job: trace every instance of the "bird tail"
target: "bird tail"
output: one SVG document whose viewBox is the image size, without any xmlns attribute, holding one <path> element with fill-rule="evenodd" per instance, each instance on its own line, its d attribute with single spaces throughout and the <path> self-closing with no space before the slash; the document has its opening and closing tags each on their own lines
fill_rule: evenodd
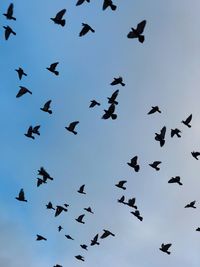
<svg viewBox="0 0 200 267">
<path fill-rule="evenodd" d="M 61 26 L 63 26 L 64 28 L 66 21 L 65 20 L 61 20 L 60 22 Z"/>
<path fill-rule="evenodd" d="M 184 185 L 180 182 L 178 182 L 179 185 Z"/>
<path fill-rule="evenodd" d="M 117 6 L 112 4 L 111 7 L 112 10 L 115 11 L 117 7 Z"/>
<path fill-rule="evenodd" d="M 58 71 L 53 72 L 56 73 L 54 74 L 58 76 L 59 74 L 59 72 Z"/>
<path fill-rule="evenodd" d="M 11 18 L 16 21 L 16 18 L 14 17 Z"/>
<path fill-rule="evenodd" d="M 143 43 L 145 39 L 144 35 L 140 35 L 138 38 L 140 43 Z"/>
<path fill-rule="evenodd" d="M 112 114 L 111 117 L 114 121 L 117 117 L 117 114 Z"/>
<path fill-rule="evenodd" d="M 13 35 L 16 35 L 16 32 L 12 31 Z"/>
<path fill-rule="evenodd" d="M 47 111 L 49 112 L 47 113 L 52 114 L 52 111 L 50 110 Z"/>
<path fill-rule="evenodd" d="M 161 148 L 165 143 L 165 140 L 161 139 L 163 140 L 160 140 L 160 144 Z"/>
<path fill-rule="evenodd" d="M 169 256 L 171 253 L 172 252 L 166 251 L 166 252 Z"/>
<path fill-rule="evenodd" d="M 121 82 L 121 85 L 124 86 L 125 86 L 125 83 Z"/>
<path fill-rule="evenodd" d="M 91 28 L 91 30 L 94 34 L 95 30 Z"/>
<path fill-rule="evenodd" d="M 137 166 L 134 166 L 134 169 L 137 173 L 139 170 L 139 165 L 135 165 Z"/>
<path fill-rule="evenodd" d="M 75 131 L 72 132 L 76 135 L 77 135 L 77 132 Z"/>
</svg>

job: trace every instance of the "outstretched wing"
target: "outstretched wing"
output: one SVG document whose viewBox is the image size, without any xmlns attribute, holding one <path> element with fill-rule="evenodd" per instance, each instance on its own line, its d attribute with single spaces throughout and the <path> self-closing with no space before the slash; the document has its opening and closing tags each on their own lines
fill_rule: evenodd
<svg viewBox="0 0 200 267">
<path fill-rule="evenodd" d="M 44 105 L 44 109 L 48 109 L 47 110 L 50 108 L 51 100 L 47 101 Z"/>
<path fill-rule="evenodd" d="M 82 185 L 79 190 L 79 191 L 83 192 L 84 190 L 85 185 Z"/>
<path fill-rule="evenodd" d="M 191 122 L 192 118 L 192 114 L 185 120 L 186 124 L 189 124 Z"/>
<path fill-rule="evenodd" d="M 164 249 L 168 250 L 171 246 L 173 244 L 165 244 L 167 245 L 163 245 L 163 249 Z"/>
<path fill-rule="evenodd" d="M 81 215 L 77 218 L 77 220 L 82 221 L 82 220 L 85 215 L 85 214 Z"/>
<path fill-rule="evenodd" d="M 78 6 L 84 3 L 85 0 L 78 0 L 76 4 L 76 6 Z"/>
<path fill-rule="evenodd" d="M 136 165 L 137 163 L 137 161 L 138 157 L 136 156 L 131 159 L 131 164 Z"/>
<path fill-rule="evenodd" d="M 19 193 L 19 197 L 20 199 L 24 199 L 25 198 L 24 191 L 22 188 Z"/>
<path fill-rule="evenodd" d="M 80 121 L 75 121 L 71 123 L 70 122 L 69 128 L 74 129 L 79 122 Z"/>
<path fill-rule="evenodd" d="M 144 30 L 146 24 L 146 20 L 144 20 L 137 25 L 137 29 L 136 29 L 138 33 L 138 34 L 142 34 L 142 33 Z"/>
<path fill-rule="evenodd" d="M 56 63 L 52 63 L 50 66 L 50 69 L 55 70 L 55 69 L 59 63 L 60 62 L 54 62 Z"/>
<path fill-rule="evenodd" d="M 112 94 L 111 99 L 113 101 L 117 98 L 119 91 L 120 90 L 117 90 Z"/>
<path fill-rule="evenodd" d="M 166 129 L 165 125 L 161 130 L 161 134 L 160 132 L 161 136 L 161 138 L 164 139 L 165 137 Z"/>
<path fill-rule="evenodd" d="M 11 3 L 8 8 L 7 10 L 7 14 L 11 16 L 13 15 L 13 10 L 14 6 L 13 3 Z"/>
<path fill-rule="evenodd" d="M 64 9 L 62 10 L 57 13 L 55 18 L 58 20 L 61 20 L 64 15 L 66 11 L 66 9 Z"/>
</svg>

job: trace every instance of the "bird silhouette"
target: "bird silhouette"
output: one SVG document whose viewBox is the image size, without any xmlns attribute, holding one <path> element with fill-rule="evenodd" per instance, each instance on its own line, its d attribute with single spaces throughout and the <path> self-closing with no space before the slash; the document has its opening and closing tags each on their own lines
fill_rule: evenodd
<svg viewBox="0 0 200 267">
<path fill-rule="evenodd" d="M 81 261 L 84 261 L 84 257 L 80 255 L 76 255 L 78 256 L 75 256 L 75 258 Z"/>
<path fill-rule="evenodd" d="M 192 208 L 196 209 L 195 203 L 197 202 L 195 201 L 193 201 L 191 202 L 184 207 L 187 208 Z"/>
<path fill-rule="evenodd" d="M 58 230 L 59 232 L 64 228 L 62 226 L 58 226 Z"/>
<path fill-rule="evenodd" d="M 18 197 L 15 198 L 19 201 L 26 202 L 27 202 L 27 199 L 26 201 L 24 191 L 22 188 L 19 193 Z"/>
<path fill-rule="evenodd" d="M 136 201 L 136 198 L 132 198 L 130 199 L 129 199 L 127 203 L 124 204 L 127 204 L 129 207 L 134 208 L 137 210 L 137 206 L 135 205 Z"/>
<path fill-rule="evenodd" d="M 56 69 L 56 68 L 59 63 L 60 62 L 54 62 L 56 63 L 52 63 L 49 68 L 48 66 L 46 69 L 53 73 L 57 76 L 59 75 L 59 73 Z"/>
<path fill-rule="evenodd" d="M 19 79 L 21 80 L 23 76 L 27 76 L 27 75 L 21 67 L 17 68 L 19 69 L 15 69 L 15 70 L 18 74 Z"/>
<path fill-rule="evenodd" d="M 122 196 L 121 198 L 117 200 L 119 203 L 126 204 L 125 201 L 125 196 Z"/>
<path fill-rule="evenodd" d="M 156 133 L 155 134 L 155 140 L 160 142 L 160 146 L 163 147 L 165 143 L 165 137 L 166 131 L 166 127 L 165 126 L 161 129 L 160 134 Z"/>
<path fill-rule="evenodd" d="M 39 128 L 40 130 L 40 125 L 38 125 L 32 128 L 32 133 L 35 134 L 40 135 Z"/>
<path fill-rule="evenodd" d="M 200 232 L 200 227 L 199 227 L 195 230 L 198 231 Z"/>
<path fill-rule="evenodd" d="M 85 250 L 89 250 L 87 248 L 88 246 L 84 244 L 80 245 L 81 248 Z"/>
<path fill-rule="evenodd" d="M 123 79 L 120 75 L 118 78 L 114 78 L 112 82 L 109 84 L 113 86 L 116 85 L 121 84 L 119 85 L 125 86 L 125 82 L 124 84 Z"/>
<path fill-rule="evenodd" d="M 114 234 L 108 230 L 103 229 L 104 233 L 102 234 L 100 238 L 103 239 L 108 237 L 109 236 L 113 236 L 114 238 L 115 234 Z"/>
<path fill-rule="evenodd" d="M 119 103 L 116 101 L 117 95 L 118 97 L 119 90 L 117 90 L 110 96 L 112 97 L 108 97 L 106 98 L 110 101 L 108 101 L 109 104 L 113 104 L 117 105 Z"/>
<path fill-rule="evenodd" d="M 15 16 L 14 18 L 13 15 L 14 11 L 13 13 L 14 6 L 13 3 L 11 3 L 8 8 L 6 13 L 2 14 L 9 20 L 16 20 Z"/>
<path fill-rule="evenodd" d="M 134 215 L 136 217 L 141 221 L 144 219 L 142 218 L 144 217 L 140 216 L 140 214 L 139 210 L 137 210 L 129 212 Z"/>
<path fill-rule="evenodd" d="M 170 183 L 176 183 L 180 185 L 184 185 L 180 182 L 180 176 L 175 176 L 177 177 L 173 177 L 167 182 Z"/>
<path fill-rule="evenodd" d="M 23 86 L 19 86 L 20 88 L 20 89 L 17 94 L 16 97 L 17 98 L 21 97 L 22 96 L 27 93 L 32 94 L 32 92 L 30 90 Z"/>
<path fill-rule="evenodd" d="M 113 4 L 113 1 L 111 0 L 104 0 L 102 9 L 105 10 L 109 7 L 111 8 L 111 10 L 115 11 L 117 8 L 117 6 Z"/>
<path fill-rule="evenodd" d="M 190 114 L 185 121 L 183 119 L 181 122 L 188 127 L 191 128 L 190 121 L 191 123 L 192 118 L 192 114 Z"/>
<path fill-rule="evenodd" d="M 85 35 L 90 31 L 94 33 L 95 31 L 91 26 L 85 23 L 82 23 L 83 28 L 82 29 L 80 33 L 79 34 L 80 37 Z"/>
<path fill-rule="evenodd" d="M 197 160 L 198 160 L 198 156 L 200 156 L 200 152 L 193 152 L 195 151 L 191 152 L 192 156 Z"/>
<path fill-rule="evenodd" d="M 33 133 L 32 129 L 33 130 L 32 126 L 30 126 L 27 131 L 27 133 L 23 134 L 27 137 L 33 139 L 34 139 L 36 138 L 32 135 Z"/>
<path fill-rule="evenodd" d="M 108 109 L 109 110 L 104 110 L 105 113 L 102 117 L 102 119 L 107 119 L 112 118 L 112 120 L 115 120 L 117 118 L 117 114 L 113 113 L 115 112 L 115 105 L 113 104 L 111 104 Z"/>
<path fill-rule="evenodd" d="M 151 110 L 147 113 L 148 115 L 156 113 L 156 112 L 161 113 L 161 112 L 158 106 L 152 106 Z"/>
<path fill-rule="evenodd" d="M 117 185 L 116 183 L 115 186 L 124 190 L 126 190 L 126 187 L 124 187 L 124 184 L 128 182 L 124 180 L 121 181 L 119 181 Z"/>
<path fill-rule="evenodd" d="M 3 26 L 3 27 L 5 30 L 5 40 L 8 40 L 11 34 L 16 35 L 16 32 L 13 31 L 11 27 L 7 26 Z"/>
<path fill-rule="evenodd" d="M 50 114 L 52 114 L 52 110 L 50 109 L 50 105 L 52 101 L 50 100 L 46 102 L 42 108 L 39 109 Z"/>
<path fill-rule="evenodd" d="M 175 134 L 179 139 L 181 137 L 180 133 L 182 132 L 177 128 L 173 129 L 171 129 L 171 137 L 173 138 Z"/>
<path fill-rule="evenodd" d="M 138 172 L 140 169 L 140 167 L 137 162 L 138 158 L 137 156 L 136 156 L 132 158 L 129 164 L 129 161 L 127 164 L 135 170 L 135 172 Z"/>
<path fill-rule="evenodd" d="M 86 194 L 86 192 L 84 192 L 84 189 L 85 185 L 82 185 L 77 192 L 81 194 Z"/>
<path fill-rule="evenodd" d="M 46 181 L 47 181 L 47 179 L 53 180 L 53 179 L 49 174 L 44 168 L 45 167 L 40 167 L 40 169 L 38 171 L 38 175 L 43 176 L 43 180 Z"/>
<path fill-rule="evenodd" d="M 90 3 L 90 0 L 78 0 L 76 4 L 76 6 L 82 5 L 85 1 L 86 2 Z"/>
<path fill-rule="evenodd" d="M 52 21 L 54 21 L 54 23 L 60 25 L 64 27 L 66 22 L 65 19 L 63 19 L 64 14 L 66 13 L 66 9 L 62 9 L 62 10 L 58 12 L 54 18 L 51 18 Z"/>
<path fill-rule="evenodd" d="M 161 244 L 161 247 L 159 249 L 163 252 L 168 254 L 172 253 L 167 250 L 171 247 L 171 245 L 173 244 Z"/>
<path fill-rule="evenodd" d="M 80 215 L 78 218 L 75 219 L 75 220 L 80 223 L 85 224 L 84 220 L 83 222 L 83 216 L 84 218 L 85 214 Z"/>
<path fill-rule="evenodd" d="M 55 209 L 50 201 L 46 206 L 47 209 L 51 209 L 55 210 Z"/>
<path fill-rule="evenodd" d="M 157 171 L 161 170 L 160 169 L 158 166 L 163 162 L 160 161 L 155 161 L 152 163 L 148 165 L 150 166 L 156 170 Z"/>
<path fill-rule="evenodd" d="M 38 187 L 44 183 L 44 184 L 47 183 L 47 182 L 40 178 L 37 178 L 37 187 Z"/>
<path fill-rule="evenodd" d="M 36 241 L 42 241 L 42 240 L 46 241 L 48 240 L 44 237 L 40 235 L 37 235 Z"/>
<path fill-rule="evenodd" d="M 70 240 L 75 240 L 69 235 L 65 235 L 66 238 Z"/>
<path fill-rule="evenodd" d="M 97 242 L 98 240 L 98 234 L 96 235 L 95 236 L 91 241 L 91 245 L 90 243 L 91 246 L 98 245 L 99 245 L 99 242 Z"/>
<path fill-rule="evenodd" d="M 87 207 L 89 208 L 84 208 L 84 210 L 90 213 L 94 214 L 94 213 L 91 208 L 92 207 Z"/>
<path fill-rule="evenodd" d="M 92 100 L 90 101 L 91 103 L 89 107 L 90 108 L 92 108 L 96 106 L 100 106 L 100 103 L 95 100 Z"/>
<path fill-rule="evenodd" d="M 80 122 L 79 121 L 76 121 L 72 122 L 69 124 L 70 125 L 64 128 L 71 132 L 75 135 L 78 133 L 75 131 L 75 129 L 76 125 Z"/>
<path fill-rule="evenodd" d="M 144 35 L 142 35 L 143 32 L 146 24 L 146 20 L 144 20 L 138 24 L 136 29 L 132 28 L 131 27 L 131 31 L 128 33 L 127 37 L 130 38 L 137 38 L 141 44 L 142 43 L 143 43 L 145 39 Z"/>
<path fill-rule="evenodd" d="M 59 216 L 63 211 L 67 212 L 68 210 L 67 209 L 63 207 L 58 205 L 57 207 L 56 205 L 56 208 L 55 217 Z"/>
</svg>

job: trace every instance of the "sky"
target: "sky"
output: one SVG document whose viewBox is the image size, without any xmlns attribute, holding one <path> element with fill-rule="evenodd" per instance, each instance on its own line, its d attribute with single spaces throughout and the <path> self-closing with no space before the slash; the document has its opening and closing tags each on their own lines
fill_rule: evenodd
<svg viewBox="0 0 200 267">
<path fill-rule="evenodd" d="M 147 267 L 188 266 L 199 267 L 200 261 L 199 251 L 200 235 L 194 230 L 200 226 L 199 162 L 191 156 L 191 151 L 200 151 L 199 139 L 200 133 L 199 87 L 200 81 L 200 38 L 199 1 L 195 0 L 191 2 L 185 0 L 113 1 L 118 7 L 115 12 L 110 10 L 102 11 L 102 1 L 93 0 L 76 8 L 76 1 L 16 0 L 14 4 L 14 13 L 17 21 L 6 21 L 4 15 L 0 15 L 1 33 L 0 48 L 1 52 L 0 69 L 1 76 L 0 91 L 1 136 L 0 141 L 1 182 L 0 193 L 0 207 L 1 211 L 0 228 L 0 266 L 15 267 L 53 267 L 54 265 L 99 267 L 110 265 L 117 267 Z M 116 111 L 118 118 L 114 120 L 102 120 L 103 110 L 108 107 L 107 97 L 119 88 L 118 104 Z M 90 240 L 98 233 L 101 234 L 103 229 L 107 229 L 115 233 L 115 237 L 110 237 L 102 241 L 100 246 L 89 247 L 88 252 L 84 252 L 79 245 L 83 243 L 90 244 Z M 146 41 L 142 44 L 134 39 L 127 39 L 128 31 L 144 19 L 148 21 L 144 31 Z M 130 209 L 116 202 L 124 194 L 127 198 L 136 197 L 136 203 L 144 219 L 140 221 L 130 213 Z M 36 185 L 37 171 L 42 165 L 55 179 L 37 189 Z M 52 211 L 46 210 L 45 205 L 50 201 L 55 205 L 69 204 L 69 211 L 55 218 Z M 67 8 L 65 28 L 54 24 L 50 19 L 63 8 Z M 41 125 L 41 135 L 34 140 L 24 137 L 29 125 Z M 153 137 L 163 126 L 167 126 L 166 143 L 162 149 Z M 83 208 L 90 206 L 94 211 L 94 215 L 86 214 L 84 225 L 76 223 L 75 218 L 84 213 Z M 137 154 L 141 170 L 137 173 L 127 165 L 128 161 Z M 96 31 L 79 38 L 82 22 L 88 23 Z M 80 121 L 76 136 L 66 131 L 65 126 L 76 120 Z M 20 85 L 30 89 L 34 94 L 15 99 Z M 50 64 L 59 61 L 60 76 L 56 76 L 46 70 Z M 111 80 L 122 75 L 126 87 L 110 86 Z M 40 110 L 44 103 L 51 99 L 53 114 L 49 115 Z M 4 29 L 9 24 L 17 34 L 4 41 Z M 161 252 L 159 248 L 162 243 L 172 243 L 170 256 Z M 182 138 L 170 138 L 170 129 L 178 127 L 182 132 Z M 20 203 L 15 198 L 23 187 L 28 203 Z M 156 160 L 162 161 L 161 170 L 157 172 L 147 165 Z M 181 176 L 183 187 L 167 182 L 173 176 Z M 127 180 L 127 191 L 119 190 L 114 184 L 121 180 Z M 28 75 L 19 81 L 15 70 L 21 66 Z M 148 117 L 147 112 L 155 105 L 159 106 L 162 112 Z M 192 125 L 190 129 L 180 123 L 193 113 Z M 4 14 L 11 1 L 3 0 L 0 4 L 0 13 Z M 184 209 L 184 205 L 196 199 L 197 209 Z M 99 101 L 102 105 L 93 109 L 88 109 L 91 99 Z M 35 242 L 37 233 L 47 237 L 47 242 Z M 87 195 L 79 195 L 76 190 L 84 183 Z M 79 254 L 85 256 L 85 262 L 79 262 L 73 257 Z M 74 237 L 74 241 L 66 240 L 65 233 Z M 64 228 L 59 234 L 56 228 L 61 224 Z"/>
</svg>

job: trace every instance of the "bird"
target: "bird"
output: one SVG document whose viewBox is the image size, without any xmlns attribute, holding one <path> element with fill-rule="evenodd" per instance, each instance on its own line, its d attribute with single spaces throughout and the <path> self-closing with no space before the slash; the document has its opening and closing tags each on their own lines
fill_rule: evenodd
<svg viewBox="0 0 200 267">
<path fill-rule="evenodd" d="M 159 165 L 163 162 L 160 161 L 155 161 L 152 163 L 148 165 L 150 166 L 156 170 L 157 171 L 158 171 L 161 169 L 157 166 Z"/>
<path fill-rule="evenodd" d="M 90 3 L 90 0 L 78 0 L 76 4 L 76 6 L 82 5 L 85 1 L 86 2 Z"/>
<path fill-rule="evenodd" d="M 57 76 L 59 75 L 59 73 L 56 69 L 56 68 L 59 63 L 60 62 L 57 62 L 53 63 L 48 67 L 46 69 L 53 73 Z"/>
<path fill-rule="evenodd" d="M 104 0 L 102 9 L 105 10 L 109 7 L 111 8 L 111 10 L 115 11 L 117 8 L 117 6 L 113 4 L 113 1 L 111 0 Z"/>
<path fill-rule="evenodd" d="M 27 202 L 27 199 L 26 201 L 24 191 L 25 190 L 21 189 L 18 195 L 19 196 L 15 198 L 19 201 L 26 202 Z"/>
<path fill-rule="evenodd" d="M 38 171 L 38 175 L 43 176 L 43 180 L 46 181 L 47 181 L 47 179 L 53 180 L 53 179 L 49 174 L 44 168 L 45 167 L 40 167 L 40 169 Z"/>
<path fill-rule="evenodd" d="M 125 86 L 125 83 L 123 82 L 123 78 L 120 76 L 117 78 L 114 77 L 113 81 L 109 84 L 112 85 L 112 86 L 120 84 L 121 86 Z"/>
<path fill-rule="evenodd" d="M 58 12 L 54 18 L 51 18 L 52 21 L 54 21 L 54 23 L 60 25 L 64 27 L 66 22 L 65 19 L 63 19 L 64 14 L 66 13 L 66 9 L 62 9 L 62 10 Z"/>
<path fill-rule="evenodd" d="M 135 205 L 136 199 L 137 198 L 133 198 L 129 199 L 127 203 L 124 204 L 126 204 L 130 207 L 135 208 L 137 211 L 137 206 Z"/>
<path fill-rule="evenodd" d="M 129 161 L 127 164 L 135 170 L 135 172 L 138 172 L 140 169 L 140 167 L 137 163 L 138 157 L 136 156 L 132 158 L 129 164 Z"/>
<path fill-rule="evenodd" d="M 85 23 L 82 23 L 83 28 L 82 29 L 79 34 L 80 38 L 81 37 L 85 35 L 90 31 L 94 33 L 95 31 L 91 26 Z"/>
<path fill-rule="evenodd" d="M 178 183 L 179 185 L 183 185 L 180 181 L 180 176 L 175 176 L 177 177 L 173 177 L 167 182 L 170 183 Z"/>
<path fill-rule="evenodd" d="M 160 134 L 156 133 L 155 132 L 156 137 L 155 135 L 155 140 L 160 142 L 160 147 L 163 147 L 165 143 L 165 137 L 166 131 L 166 127 L 165 126 L 160 130 Z"/>
<path fill-rule="evenodd" d="M 27 75 L 21 67 L 20 67 L 17 69 L 14 70 L 18 73 L 19 80 L 21 80 L 23 76 L 27 76 Z"/>
<path fill-rule="evenodd" d="M 84 210 L 90 213 L 94 214 L 94 213 L 91 208 L 92 207 L 87 207 L 89 208 L 84 208 Z"/>
<path fill-rule="evenodd" d="M 91 241 L 91 245 L 90 243 L 91 246 L 98 245 L 99 245 L 99 242 L 97 242 L 98 240 L 98 234 L 96 235 L 95 236 Z"/>
<path fill-rule="evenodd" d="M 47 182 L 40 178 L 37 178 L 38 182 L 37 180 L 37 187 L 38 187 L 44 183 L 48 183 Z"/>
<path fill-rule="evenodd" d="M 110 101 L 108 101 L 109 104 L 113 104 L 117 105 L 119 103 L 116 101 L 117 95 L 118 97 L 119 90 L 117 90 L 110 96 L 112 97 L 108 97 L 106 98 Z"/>
<path fill-rule="evenodd" d="M 138 38 L 139 42 L 142 43 L 143 43 L 145 39 L 144 35 L 142 35 L 143 32 L 146 24 L 146 20 L 144 20 L 138 24 L 136 29 L 132 28 L 131 27 L 131 31 L 128 33 L 127 37 L 132 39 L 133 38 Z"/>
<path fill-rule="evenodd" d="M 181 122 L 188 127 L 191 128 L 190 121 L 191 123 L 192 118 L 192 114 L 191 114 L 185 119 L 187 120 L 182 120 Z"/>
<path fill-rule="evenodd" d="M 62 226 L 58 226 L 58 230 L 59 232 L 64 228 Z"/>
<path fill-rule="evenodd" d="M 15 4 L 11 3 L 8 8 L 7 11 L 7 13 L 2 14 L 9 20 L 15 20 L 16 22 L 16 18 L 14 16 L 13 18 L 13 13 L 14 5 Z"/>
<path fill-rule="evenodd" d="M 126 190 L 126 187 L 124 187 L 124 184 L 128 182 L 124 180 L 121 181 L 119 181 L 117 185 L 116 183 L 115 186 L 124 190 Z"/>
<path fill-rule="evenodd" d="M 69 124 L 70 125 L 64 128 L 71 132 L 75 135 L 78 133 L 75 131 L 75 129 L 76 125 L 80 122 L 79 121 L 76 121 L 72 122 Z"/>
<path fill-rule="evenodd" d="M 77 192 L 81 194 L 86 194 L 84 191 L 84 189 L 85 185 L 82 185 Z"/>
<path fill-rule="evenodd" d="M 161 247 L 159 249 L 163 252 L 167 253 L 168 254 L 169 254 L 172 253 L 167 250 L 171 247 L 172 244 L 161 244 Z"/>
<path fill-rule="evenodd" d="M 80 255 L 78 255 L 74 257 L 79 260 L 84 261 L 84 257 Z"/>
<path fill-rule="evenodd" d="M 50 109 L 50 105 L 52 101 L 50 100 L 46 102 L 42 108 L 39 109 L 50 114 L 52 114 L 52 110 Z"/>
<path fill-rule="evenodd" d="M 200 227 L 199 227 L 195 230 L 198 231 L 200 232 Z"/>
<path fill-rule="evenodd" d="M 122 196 L 121 198 L 117 200 L 119 203 L 126 204 L 125 201 L 125 196 Z"/>
<path fill-rule="evenodd" d="M 75 220 L 80 223 L 85 224 L 84 220 L 83 222 L 83 216 L 84 218 L 85 214 L 80 215 L 78 218 L 75 219 Z"/>
<path fill-rule="evenodd" d="M 41 241 L 42 240 L 46 241 L 48 240 L 44 237 L 40 235 L 37 235 L 36 241 Z"/>
<path fill-rule="evenodd" d="M 24 134 L 26 137 L 34 139 L 36 138 L 32 135 L 33 133 L 32 128 L 33 130 L 32 126 L 30 126 L 27 131 L 28 132 Z"/>
<path fill-rule="evenodd" d="M 100 106 L 100 103 L 95 100 L 92 100 L 90 101 L 91 103 L 89 107 L 90 108 L 92 108 L 96 106 Z"/>
<path fill-rule="evenodd" d="M 40 130 L 40 125 L 38 125 L 32 128 L 32 133 L 35 134 L 40 135 L 39 128 Z"/>
<path fill-rule="evenodd" d="M 184 207 L 187 208 L 195 208 L 196 209 L 195 203 L 197 202 L 195 201 L 193 201 L 191 202 Z"/>
<path fill-rule="evenodd" d="M 88 246 L 84 244 L 82 244 L 79 246 L 83 249 L 88 250 L 87 248 Z"/>
<path fill-rule="evenodd" d="M 19 86 L 20 88 L 20 89 L 17 94 L 16 97 L 17 98 L 21 97 L 22 96 L 27 93 L 31 94 L 32 96 L 32 92 L 30 90 L 23 86 Z"/>
<path fill-rule="evenodd" d="M 11 27 L 7 26 L 3 26 L 3 27 L 5 30 L 5 40 L 8 40 L 11 34 L 16 35 L 16 32 L 13 31 Z"/>
<path fill-rule="evenodd" d="M 75 240 L 69 235 L 65 235 L 66 238 L 70 240 Z"/>
<path fill-rule="evenodd" d="M 146 114 L 148 115 L 153 114 L 157 112 L 160 113 L 161 113 L 161 112 L 158 106 L 152 106 L 151 110 Z"/>
<path fill-rule="evenodd" d="M 182 132 L 177 128 L 173 129 L 171 129 L 171 137 L 173 138 L 175 134 L 179 139 L 181 137 L 180 133 Z"/>
<path fill-rule="evenodd" d="M 56 217 L 62 213 L 63 211 L 67 212 L 68 210 L 67 209 L 63 207 L 58 205 L 57 207 L 56 205 L 56 209 L 55 216 Z"/>
<path fill-rule="evenodd" d="M 140 214 L 139 210 L 134 210 L 136 211 L 131 211 L 130 213 L 137 217 L 141 222 L 143 219 L 144 218 L 140 216 Z"/>
<path fill-rule="evenodd" d="M 55 208 L 53 208 L 53 206 L 51 202 L 48 202 L 48 204 L 46 206 L 47 209 L 51 209 L 55 210 Z"/>
<path fill-rule="evenodd" d="M 114 234 L 108 230 L 103 229 L 104 233 L 102 234 L 100 238 L 103 239 L 111 235 L 112 236 L 114 237 L 116 235 Z"/>
<path fill-rule="evenodd" d="M 197 160 L 198 160 L 198 156 L 200 156 L 200 152 L 193 152 L 195 151 L 191 152 L 192 156 Z"/>
<path fill-rule="evenodd" d="M 111 104 L 108 109 L 109 110 L 104 110 L 105 113 L 102 117 L 102 119 L 107 119 L 112 118 L 112 120 L 115 120 L 117 118 L 117 114 L 113 113 L 115 112 L 115 104 Z"/>
</svg>

